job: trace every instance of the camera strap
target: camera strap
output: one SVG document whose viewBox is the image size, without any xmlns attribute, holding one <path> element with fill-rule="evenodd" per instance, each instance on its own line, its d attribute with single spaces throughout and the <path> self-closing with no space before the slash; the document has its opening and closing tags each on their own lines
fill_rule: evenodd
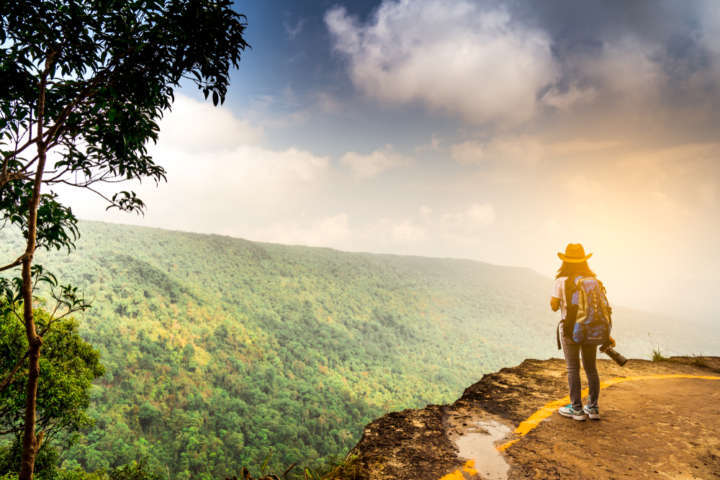
<svg viewBox="0 0 720 480">
<path fill-rule="evenodd" d="M 560 320 L 556 328 L 556 339 L 558 351 L 562 349 L 560 337 L 560 329 L 563 323 L 563 320 Z"/>
</svg>

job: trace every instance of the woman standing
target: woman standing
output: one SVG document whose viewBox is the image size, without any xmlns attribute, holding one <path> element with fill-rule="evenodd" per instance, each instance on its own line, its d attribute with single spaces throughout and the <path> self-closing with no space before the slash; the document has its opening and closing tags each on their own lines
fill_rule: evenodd
<svg viewBox="0 0 720 480">
<path fill-rule="evenodd" d="M 571 303 L 571 297 L 579 278 L 590 277 L 595 277 L 595 273 L 590 270 L 587 261 L 592 255 L 592 253 L 586 255 L 583 246 L 579 244 L 568 244 L 564 254 L 558 252 L 558 256 L 563 262 L 557 273 L 550 305 L 553 311 L 561 310 L 563 323 L 561 343 L 566 361 L 571 403 L 559 409 L 558 414 L 581 421 L 588 417 L 595 420 L 600 419 L 598 404 L 599 390 L 599 378 L 596 364 L 597 344 L 585 343 L 576 343 L 572 338 L 572 325 L 565 325 L 568 307 Z M 583 406 L 581 397 L 580 356 L 589 383 L 589 392 L 587 404 Z M 610 337 L 610 344 L 614 346 L 614 342 Z"/>
</svg>

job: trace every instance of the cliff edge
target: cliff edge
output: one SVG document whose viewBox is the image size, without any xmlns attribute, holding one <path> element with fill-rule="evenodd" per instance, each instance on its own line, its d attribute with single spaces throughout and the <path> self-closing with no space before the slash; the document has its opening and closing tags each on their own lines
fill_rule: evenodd
<svg viewBox="0 0 720 480">
<path fill-rule="evenodd" d="M 598 366 L 602 382 L 600 398 L 601 420 L 581 422 L 558 416 L 556 407 L 567 402 L 567 382 L 564 359 L 526 360 L 520 365 L 483 376 L 480 381 L 466 389 L 461 398 L 451 405 L 429 405 L 425 408 L 390 413 L 374 421 L 365 428 L 361 440 L 350 453 L 347 464 L 332 478 L 361 480 L 564 479 L 658 479 L 720 479 L 720 357 L 673 357 L 664 361 L 631 360 L 622 368 L 608 360 L 598 360 Z"/>
</svg>

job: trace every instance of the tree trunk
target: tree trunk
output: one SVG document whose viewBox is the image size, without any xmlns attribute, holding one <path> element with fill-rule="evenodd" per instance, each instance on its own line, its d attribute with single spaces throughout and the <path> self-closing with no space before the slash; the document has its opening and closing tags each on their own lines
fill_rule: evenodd
<svg viewBox="0 0 720 480">
<path fill-rule="evenodd" d="M 29 366 L 26 388 L 26 401 L 24 433 L 20 476 L 20 480 L 32 480 L 33 476 L 35 459 L 40 445 L 35 434 L 36 408 L 38 382 L 39 376 L 39 362 L 42 339 L 37 332 L 33 314 L 33 282 L 31 269 L 34 252 L 36 247 L 37 229 L 37 212 L 39 203 L 41 180 L 46 158 L 45 146 L 41 140 L 38 144 L 39 160 L 33 194 L 30 202 L 28 216 L 28 232 L 26 250 L 22 265 L 22 282 L 23 314 L 29 348 L 28 360 Z"/>
<path fill-rule="evenodd" d="M 36 247 L 37 229 L 37 212 L 39 203 L 41 180 L 46 158 L 45 146 L 41 140 L 38 144 L 39 160 L 33 194 L 30 202 L 28 216 L 28 231 L 26 251 L 22 264 L 22 282 L 23 314 L 29 348 L 28 360 L 29 366 L 26 388 L 26 401 L 24 433 L 20 476 L 19 480 L 32 480 L 35 460 L 40 444 L 35 434 L 36 409 L 37 393 L 39 374 L 39 362 L 42 339 L 37 332 L 33 314 L 33 282 L 31 269 L 34 252 Z"/>
<path fill-rule="evenodd" d="M 24 318 L 29 346 L 29 367 L 26 392 L 26 403 L 22 458 L 21 463 L 20 480 L 31 480 L 33 476 L 35 459 L 40 446 L 35 433 L 36 407 L 38 381 L 39 377 L 39 362 L 42 340 L 37 334 L 32 309 L 32 284 L 31 271 L 32 257 L 23 260 L 22 275 L 23 283 L 22 290 L 24 306 Z"/>
<path fill-rule="evenodd" d="M 35 175 L 33 193 L 28 205 L 27 228 L 27 239 L 26 248 L 22 263 L 22 282 L 23 314 L 29 348 L 28 362 L 29 366 L 26 388 L 26 400 L 24 432 L 19 480 L 33 480 L 35 459 L 41 444 L 42 434 L 38 437 L 35 433 L 37 393 L 38 388 L 40 351 L 42 344 L 42 338 L 38 335 L 33 314 L 33 294 L 32 263 L 37 241 L 37 213 L 40 200 L 42 182 L 46 160 L 47 146 L 43 139 L 43 129 L 46 85 L 47 75 L 58 52 L 52 50 L 48 56 L 39 86 L 37 125 L 37 138 L 38 163 Z"/>
</svg>

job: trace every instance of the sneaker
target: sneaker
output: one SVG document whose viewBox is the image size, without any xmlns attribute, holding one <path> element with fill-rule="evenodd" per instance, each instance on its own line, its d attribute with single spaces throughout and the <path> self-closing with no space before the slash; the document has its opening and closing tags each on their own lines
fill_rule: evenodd
<svg viewBox="0 0 720 480">
<path fill-rule="evenodd" d="M 575 409 L 571 404 L 559 408 L 558 411 L 559 414 L 566 417 L 572 418 L 575 420 L 582 421 L 586 420 L 586 413 L 581 409 Z"/>
<path fill-rule="evenodd" d="M 587 405 L 583 407 L 584 414 L 585 413 L 592 420 L 598 420 L 600 419 L 599 408 L 597 407 L 591 407 Z"/>
</svg>

